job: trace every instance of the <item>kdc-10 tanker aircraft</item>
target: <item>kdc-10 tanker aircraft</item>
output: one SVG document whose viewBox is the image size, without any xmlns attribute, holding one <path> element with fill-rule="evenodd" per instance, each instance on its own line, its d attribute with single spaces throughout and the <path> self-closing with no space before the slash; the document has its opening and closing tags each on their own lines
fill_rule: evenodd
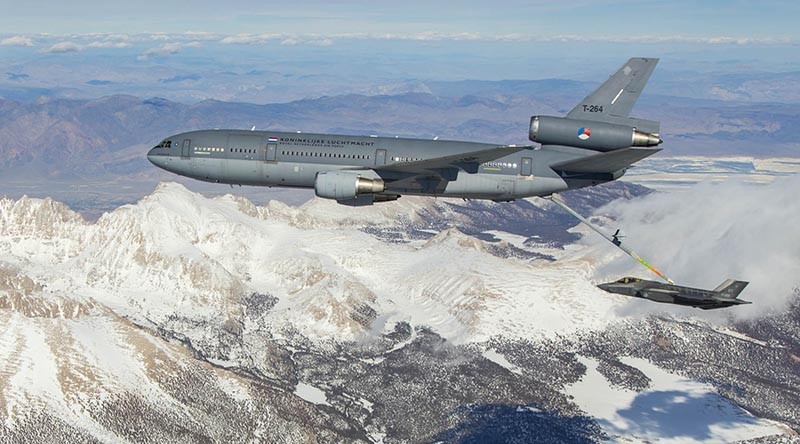
<svg viewBox="0 0 800 444">
<path fill-rule="evenodd" d="M 583 100 L 564 117 L 534 116 L 530 120 L 529 139 L 540 146 L 521 146 L 457 141 L 240 130 L 206 130 L 187 132 L 168 137 L 148 152 L 147 157 L 154 165 L 177 174 L 208 182 L 257 186 L 313 188 L 317 196 L 335 200 L 341 204 L 358 206 L 395 200 L 402 195 L 416 195 L 505 201 L 534 196 L 543 196 L 616 180 L 634 163 L 659 151 L 660 122 L 628 117 L 659 59 L 652 58 L 632 58 L 595 91 Z"/>
<path fill-rule="evenodd" d="M 634 163 L 660 151 L 660 122 L 628 117 L 658 61 L 653 58 L 632 58 L 604 83 L 563 117 L 532 116 L 528 139 L 539 144 L 520 146 L 455 141 L 238 130 L 207 130 L 182 133 L 165 139 L 148 153 L 148 159 L 158 167 L 185 176 L 209 182 L 245 185 L 314 188 L 316 195 L 345 205 L 358 206 L 396 200 L 403 194 L 503 201 L 535 196 L 546 196 L 667 282 L 667 284 L 635 278 L 628 278 L 598 286 L 605 291 L 669 303 L 710 309 L 750 303 L 737 298 L 748 282 L 729 280 L 715 290 L 705 290 L 677 285 L 665 275 L 620 241 L 619 230 L 611 237 L 560 200 L 556 193 L 617 180 Z"/>
</svg>

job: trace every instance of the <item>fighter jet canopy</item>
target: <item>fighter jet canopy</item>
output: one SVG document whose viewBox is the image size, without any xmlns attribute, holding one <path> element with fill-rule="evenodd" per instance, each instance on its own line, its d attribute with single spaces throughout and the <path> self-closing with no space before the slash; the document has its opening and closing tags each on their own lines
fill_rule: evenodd
<svg viewBox="0 0 800 444">
<path fill-rule="evenodd" d="M 618 280 L 617 283 L 626 284 L 637 283 L 643 281 L 639 278 L 633 277 L 625 277 L 623 278 Z"/>
</svg>

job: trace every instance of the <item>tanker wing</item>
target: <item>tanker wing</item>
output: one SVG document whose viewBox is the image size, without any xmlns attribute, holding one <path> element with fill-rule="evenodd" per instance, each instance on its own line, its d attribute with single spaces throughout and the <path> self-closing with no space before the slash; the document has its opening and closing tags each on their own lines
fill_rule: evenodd
<svg viewBox="0 0 800 444">
<path fill-rule="evenodd" d="M 420 160 L 394 163 L 370 168 L 376 171 L 391 171 L 403 173 L 420 174 L 429 174 L 438 170 L 462 170 L 468 173 L 477 173 L 479 168 L 482 163 L 490 162 L 500 158 L 520 151 L 533 149 L 533 146 L 517 145 L 500 145 L 476 151 L 466 152 L 446 156 L 434 157 Z"/>
</svg>

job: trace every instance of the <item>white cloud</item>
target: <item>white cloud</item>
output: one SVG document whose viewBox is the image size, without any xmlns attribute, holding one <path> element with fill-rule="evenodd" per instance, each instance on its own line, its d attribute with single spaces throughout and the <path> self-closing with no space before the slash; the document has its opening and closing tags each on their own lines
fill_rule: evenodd
<svg viewBox="0 0 800 444">
<path fill-rule="evenodd" d="M 180 53 L 185 48 L 199 47 L 202 43 L 194 41 L 195 42 L 179 43 L 168 43 L 156 48 L 151 48 L 137 58 L 137 60 L 143 61 L 148 60 L 153 57 L 160 57 Z"/>
<path fill-rule="evenodd" d="M 271 34 L 267 33 L 259 34 L 249 34 L 243 33 L 222 38 L 219 42 L 223 44 L 260 45 L 275 43 L 286 46 L 304 45 L 315 46 L 332 46 L 335 41 L 331 38 L 314 34 L 306 35 L 278 34 Z"/>
<path fill-rule="evenodd" d="M 163 42 L 161 48 L 155 48 L 142 55 L 141 59 L 180 52 L 176 45 L 192 46 L 201 42 L 215 42 L 223 44 L 256 45 L 274 44 L 279 45 L 297 45 L 330 46 L 341 40 L 366 40 L 431 41 L 533 42 L 563 42 L 574 43 L 591 42 L 595 43 L 684 44 L 747 46 L 793 45 L 799 42 L 790 38 L 761 38 L 726 36 L 647 35 L 600 36 L 596 35 L 558 34 L 547 35 L 519 33 L 445 32 L 434 31 L 413 33 L 335 33 L 313 34 L 277 33 L 243 33 L 230 35 L 201 31 L 191 31 L 182 33 L 167 33 L 163 32 L 134 34 L 118 33 L 54 34 L 37 34 L 33 36 L 39 44 L 58 42 L 45 52 L 71 52 L 87 48 L 124 48 L 143 43 L 157 41 Z M 32 46 L 36 43 L 32 37 L 17 35 L 0 40 L 0 46 Z"/>
<path fill-rule="evenodd" d="M 0 40 L 0 46 L 33 46 L 33 41 L 31 38 L 24 36 L 13 36 Z"/>
<path fill-rule="evenodd" d="M 281 45 L 288 46 L 300 45 L 321 46 L 331 46 L 334 44 L 333 40 L 326 38 L 303 38 L 291 37 L 285 39 L 280 42 Z"/>
<path fill-rule="evenodd" d="M 227 44 L 266 44 L 270 41 L 288 37 L 280 34 L 238 34 L 236 35 L 228 36 L 219 41 L 220 43 Z"/>
<path fill-rule="evenodd" d="M 362 39 L 437 41 L 478 41 L 541 42 L 587 42 L 630 43 L 691 43 L 737 45 L 768 45 L 792 43 L 792 40 L 783 38 L 748 38 L 721 36 L 703 37 L 676 35 L 600 36 L 570 35 L 542 35 L 511 33 L 507 34 L 487 34 L 472 32 L 453 33 L 431 32 L 421 32 L 423 33 L 399 34 L 339 34 L 331 37 Z"/>
<path fill-rule="evenodd" d="M 105 40 L 103 41 L 98 41 L 92 42 L 86 45 L 86 47 L 91 48 L 126 48 L 132 45 L 126 41 L 113 41 Z"/>
<path fill-rule="evenodd" d="M 748 317 L 783 308 L 800 286 L 800 233 L 795 222 L 800 219 L 800 203 L 795 194 L 800 187 L 800 175 L 777 179 L 770 185 L 756 185 L 733 179 L 719 184 L 699 184 L 686 191 L 653 194 L 639 199 L 615 202 L 599 212 L 608 211 L 617 218 L 612 229 L 621 228 L 626 237 L 624 241 L 679 284 L 703 288 L 714 288 L 727 278 L 751 282 L 742 295 L 742 299 L 752 301 L 752 305 L 735 307 L 724 311 L 723 315 Z M 600 270 L 599 280 L 632 273 L 649 279 L 656 279 L 627 256 L 616 252 L 618 258 Z M 593 235 L 585 240 L 591 243 L 604 243 L 602 239 Z M 649 304 L 649 309 L 660 309 L 654 305 Z"/>
<path fill-rule="evenodd" d="M 218 33 L 202 31 L 188 31 L 180 35 L 189 38 L 193 40 L 210 41 L 219 40 L 221 36 Z"/>
<path fill-rule="evenodd" d="M 575 42 L 640 43 L 693 43 L 715 45 L 762 45 L 791 44 L 793 40 L 782 38 L 748 38 L 724 36 L 713 36 L 709 37 L 674 35 L 604 36 L 565 35 L 543 35 L 512 33 L 504 34 L 490 34 L 475 32 L 465 32 L 451 33 L 431 31 L 416 33 L 354 33 L 332 34 L 252 34 L 244 33 L 226 36 L 218 41 L 224 44 L 266 44 L 274 42 L 286 45 L 308 45 L 329 46 L 339 39 L 378 40 L 441 41 L 478 41 L 501 42 Z"/>
<path fill-rule="evenodd" d="M 59 54 L 63 53 L 78 52 L 83 48 L 81 46 L 73 42 L 67 41 L 59 42 L 54 44 L 48 48 L 41 51 L 44 53 Z"/>
<path fill-rule="evenodd" d="M 150 40 L 167 40 L 171 37 L 165 33 L 152 33 L 150 34 L 146 34 L 146 37 Z"/>
<path fill-rule="evenodd" d="M 109 34 L 104 36 L 104 40 L 109 41 L 128 41 L 132 38 L 127 34 Z"/>
</svg>

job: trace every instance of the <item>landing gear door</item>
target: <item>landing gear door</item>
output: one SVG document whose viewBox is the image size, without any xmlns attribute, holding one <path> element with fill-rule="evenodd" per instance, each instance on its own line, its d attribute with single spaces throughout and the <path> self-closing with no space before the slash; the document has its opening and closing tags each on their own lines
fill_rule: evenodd
<svg viewBox="0 0 800 444">
<path fill-rule="evenodd" d="M 265 156 L 265 161 L 268 162 L 276 162 L 277 143 L 276 143 L 271 142 L 267 144 Z"/>
<path fill-rule="evenodd" d="M 181 152 L 181 157 L 188 158 L 190 155 L 190 150 L 191 140 L 189 139 L 184 139 L 182 143 Z"/>
<path fill-rule="evenodd" d="M 520 175 L 525 176 L 531 176 L 532 172 L 532 159 L 528 157 L 523 157 L 521 161 L 521 166 Z"/>
<path fill-rule="evenodd" d="M 377 149 L 375 155 L 375 164 L 376 166 L 385 165 L 386 163 L 386 153 L 387 153 L 385 149 Z"/>
</svg>

